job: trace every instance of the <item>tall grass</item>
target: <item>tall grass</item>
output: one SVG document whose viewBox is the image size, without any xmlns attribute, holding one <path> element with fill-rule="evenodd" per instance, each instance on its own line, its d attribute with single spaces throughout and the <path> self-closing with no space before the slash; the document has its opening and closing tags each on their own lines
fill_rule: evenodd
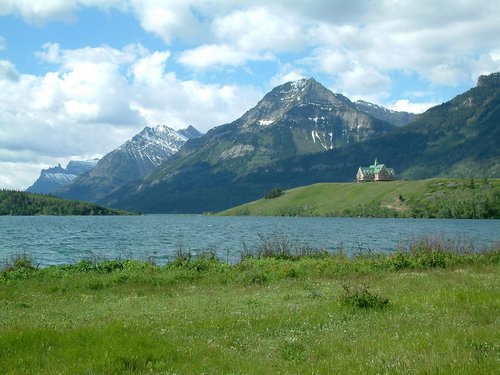
<svg viewBox="0 0 500 375">
<path fill-rule="evenodd" d="M 194 254 L 180 243 L 175 259 L 163 266 L 158 265 L 152 257 L 142 261 L 131 259 L 118 259 L 110 260 L 94 255 L 71 265 L 43 268 L 39 268 L 27 254 L 19 254 L 6 260 L 0 275 L 0 281 L 9 280 L 24 279 L 49 273 L 60 276 L 73 273 L 90 272 L 105 274 L 121 273 L 122 280 L 129 278 L 136 279 L 141 278 L 146 284 L 148 278 L 154 282 L 175 283 L 205 279 L 217 283 L 259 283 L 289 278 L 317 276 L 344 276 L 354 274 L 375 272 L 457 267 L 464 264 L 494 264 L 500 262 L 500 243 L 488 249 L 475 249 L 472 243 L 465 239 L 450 239 L 443 236 L 424 236 L 416 239 L 393 253 L 379 253 L 372 251 L 348 257 L 341 248 L 330 254 L 324 249 L 301 243 L 294 243 L 283 234 L 269 237 L 261 236 L 256 249 L 250 249 L 244 243 L 240 262 L 232 265 L 218 258 L 215 250 L 209 249 L 198 254 Z"/>
<path fill-rule="evenodd" d="M 287 238 L 263 239 L 262 250 L 236 264 L 229 264 L 217 258 L 214 251 L 191 255 L 183 246 L 177 258 L 163 266 L 146 261 L 126 259 L 95 261 L 87 259 L 72 265 L 41 268 L 19 257 L 0 273 L 0 374 L 47 374 L 64 373 L 87 374 L 156 373 L 177 374 L 362 373 L 401 373 L 488 374 L 497 372 L 500 353 L 497 314 L 500 308 L 497 291 L 500 286 L 500 258 L 498 245 L 485 252 L 463 251 L 445 239 L 418 239 L 394 254 L 364 254 L 350 258 L 341 252 L 309 256 L 310 250 L 302 251 Z M 443 262 L 430 262 L 439 258 L 437 254 L 454 254 Z M 271 251 L 276 241 L 277 251 Z M 26 271 L 22 277 L 17 271 Z"/>
</svg>

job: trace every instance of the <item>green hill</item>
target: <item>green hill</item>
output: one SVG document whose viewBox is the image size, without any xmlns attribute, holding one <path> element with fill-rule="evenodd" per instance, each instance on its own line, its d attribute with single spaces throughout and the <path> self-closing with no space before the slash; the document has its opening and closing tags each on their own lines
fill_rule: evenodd
<svg viewBox="0 0 500 375">
<path fill-rule="evenodd" d="M 220 215 L 284 216 L 351 216 L 374 217 L 418 217 L 441 218 L 500 218 L 500 180 L 446 179 L 430 179 L 415 181 L 398 181 L 374 183 L 321 183 L 288 190 L 278 197 L 270 199 L 262 199 L 221 212 Z"/>
<path fill-rule="evenodd" d="M 27 216 L 38 215 L 128 215 L 126 211 L 111 209 L 93 204 L 76 201 L 66 200 L 52 196 L 18 191 L 6 190 L 0 190 L 0 215 L 23 215 Z"/>
</svg>

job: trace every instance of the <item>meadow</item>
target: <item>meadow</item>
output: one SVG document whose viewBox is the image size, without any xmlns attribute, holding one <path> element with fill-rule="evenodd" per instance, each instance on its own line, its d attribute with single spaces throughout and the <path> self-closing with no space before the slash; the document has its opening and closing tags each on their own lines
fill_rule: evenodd
<svg viewBox="0 0 500 375">
<path fill-rule="evenodd" d="M 346 217 L 395 217 L 434 218 L 500 218 L 500 179 L 432 179 L 411 181 L 405 180 L 370 183 L 321 183 L 290 189 L 277 195 L 278 188 L 272 190 L 262 199 L 229 209 L 220 213 L 222 215 L 282 216 L 323 216 Z"/>
<path fill-rule="evenodd" d="M 471 245 L 442 238 L 423 238 L 390 255 L 367 253 L 348 258 L 341 250 L 332 255 L 321 250 L 295 246 L 283 238 L 263 239 L 257 251 L 245 253 L 237 264 L 226 264 L 210 253 L 195 257 L 181 248 L 176 260 L 162 267 L 138 260 L 84 260 L 72 265 L 38 268 L 29 257 L 22 255 L 9 260 L 0 275 L 0 373 L 11 374 L 117 374 L 126 373 L 189 374 L 378 374 L 391 373 L 490 374 L 497 372 L 500 361 L 500 246 L 478 252 Z"/>
</svg>

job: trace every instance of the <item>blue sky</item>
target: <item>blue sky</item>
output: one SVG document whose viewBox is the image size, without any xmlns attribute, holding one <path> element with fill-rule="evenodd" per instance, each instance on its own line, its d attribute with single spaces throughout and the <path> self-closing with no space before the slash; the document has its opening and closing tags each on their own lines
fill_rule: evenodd
<svg viewBox="0 0 500 375">
<path fill-rule="evenodd" d="M 64 165 L 71 159 L 99 157 L 117 147 L 147 125 L 166 124 L 177 129 L 191 124 L 203 131 L 237 119 L 273 87 L 284 82 L 305 77 L 314 77 L 325 86 L 354 100 L 363 99 L 394 109 L 421 112 L 436 104 L 446 101 L 474 86 L 478 76 L 500 70 L 500 3 L 496 0 L 451 1 L 429 0 L 313 0 L 309 1 L 281 0 L 148 0 L 0 0 L 0 188 L 25 189 L 36 179 L 41 169 L 60 163 Z"/>
</svg>

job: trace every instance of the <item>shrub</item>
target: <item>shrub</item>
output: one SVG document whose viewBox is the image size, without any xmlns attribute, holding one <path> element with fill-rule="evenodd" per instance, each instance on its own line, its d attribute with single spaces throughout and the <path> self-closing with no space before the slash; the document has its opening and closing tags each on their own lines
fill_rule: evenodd
<svg viewBox="0 0 500 375">
<path fill-rule="evenodd" d="M 4 271 L 9 271 L 19 269 L 30 270 L 35 269 L 33 262 L 30 256 L 25 252 L 15 254 L 8 258 L 4 262 Z"/>
<path fill-rule="evenodd" d="M 313 247 L 306 243 L 293 243 L 285 234 L 280 234 L 265 236 L 259 233 L 259 243 L 255 252 L 249 251 L 245 243 L 244 248 L 241 254 L 241 259 L 243 260 L 253 256 L 257 258 L 267 258 L 293 260 L 297 260 L 304 257 L 311 258 L 325 258 L 329 256 L 329 254 L 325 249 Z"/>
<path fill-rule="evenodd" d="M 266 237 L 260 234 L 259 235 L 259 244 L 257 248 L 256 254 L 258 258 L 268 258 L 285 259 L 289 259 L 293 257 L 292 252 L 292 246 L 291 242 L 285 235 L 281 234 L 272 237 L 270 236 Z"/>
<path fill-rule="evenodd" d="M 389 299 L 381 296 L 377 294 L 370 292 L 367 285 L 354 285 L 356 286 L 343 285 L 343 291 L 340 297 L 340 301 L 345 304 L 353 306 L 357 308 L 362 308 L 366 309 L 373 308 L 384 308 L 389 304 Z"/>
<path fill-rule="evenodd" d="M 8 258 L 4 260 L 4 264 L 3 268 L 2 273 L 3 278 L 8 279 L 24 279 L 30 277 L 37 269 L 38 271 L 38 266 L 35 266 L 31 257 L 26 253 L 24 252 L 22 253 L 15 254 Z"/>
<path fill-rule="evenodd" d="M 264 198 L 267 199 L 273 199 L 278 197 L 284 194 L 284 193 L 281 188 L 275 187 L 277 188 L 274 188 L 265 194 Z"/>
</svg>

